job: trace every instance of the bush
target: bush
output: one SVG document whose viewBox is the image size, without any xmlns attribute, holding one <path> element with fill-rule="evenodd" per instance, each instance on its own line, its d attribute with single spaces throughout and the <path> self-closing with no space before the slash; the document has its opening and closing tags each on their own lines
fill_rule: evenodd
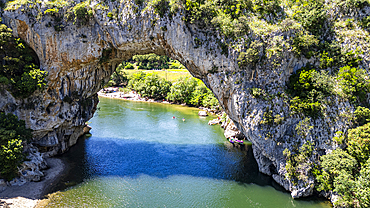
<svg viewBox="0 0 370 208">
<path fill-rule="evenodd" d="M 244 67 L 248 65 L 250 65 L 254 66 L 260 59 L 259 50 L 262 46 L 264 44 L 257 42 L 259 41 L 253 41 L 250 45 L 250 47 L 245 51 L 247 52 L 241 52 L 239 55 L 238 59 L 237 59 L 239 67 Z"/>
<path fill-rule="evenodd" d="M 192 104 L 190 102 L 192 99 L 192 95 L 195 90 L 197 85 L 197 81 L 193 78 L 188 77 L 184 78 L 182 77 L 172 84 L 170 91 L 167 96 L 167 100 L 182 104 L 184 103 L 188 104 Z"/>
<path fill-rule="evenodd" d="M 355 111 L 354 113 L 355 115 L 355 122 L 360 126 L 361 126 L 369 122 L 370 122 L 370 109 L 366 108 L 367 107 L 358 106 Z"/>
<path fill-rule="evenodd" d="M 370 154 L 370 123 L 368 123 L 364 125 L 353 129 L 348 130 L 347 147 L 348 145 L 347 150 L 350 155 L 357 159 L 358 162 L 362 165 L 364 165 L 369 158 Z"/>
<path fill-rule="evenodd" d="M 308 143 L 303 144 L 300 148 L 295 150 L 295 152 L 292 152 L 287 149 L 285 149 L 283 153 L 286 158 L 286 167 L 285 165 L 286 171 L 287 171 L 285 175 L 288 179 L 292 180 L 293 184 L 297 184 L 298 180 L 299 181 L 307 182 L 308 177 L 307 177 L 311 172 L 312 166 L 311 168 L 312 164 L 309 160 L 311 156 L 313 149 L 313 144 L 310 142 L 306 142 Z"/>
<path fill-rule="evenodd" d="M 166 13 L 170 10 L 170 6 L 168 1 L 166 0 L 152 0 L 154 1 L 150 1 L 150 3 L 153 7 L 156 14 L 157 13 L 162 19 Z"/>
<path fill-rule="evenodd" d="M 148 74 L 142 73 L 136 73 L 131 76 L 130 79 L 128 86 L 130 88 L 141 94 L 142 97 L 145 97 L 155 99 L 162 99 L 166 97 L 168 92 L 170 91 L 171 83 L 172 82 L 167 81 L 162 78 L 159 78 L 158 75 L 150 73 Z"/>
<path fill-rule="evenodd" d="M 13 179 L 16 175 L 17 171 L 17 167 L 23 162 L 24 158 L 23 149 L 23 145 L 22 143 L 32 138 L 31 130 L 25 127 L 25 122 L 21 120 L 18 120 L 17 116 L 10 114 L 0 113 L 0 172 L 0 176 L 4 178 L 9 181 Z"/>
<path fill-rule="evenodd" d="M 370 160 L 369 158 L 362 168 L 360 172 L 360 174 L 356 182 L 356 189 L 355 196 L 359 202 L 360 206 L 363 207 L 370 207 L 370 182 L 369 184 L 370 178 Z"/>
<path fill-rule="evenodd" d="M 331 95 L 334 87 L 334 80 L 330 77 L 328 73 L 324 72 L 318 72 L 313 68 L 309 65 L 301 68 L 296 73 L 291 75 L 289 79 L 288 86 L 288 93 L 294 97 L 290 101 L 290 107 L 293 112 L 302 113 L 305 115 L 313 117 L 319 116 L 321 112 L 321 108 L 324 98 Z"/>
<path fill-rule="evenodd" d="M 294 39 L 293 40 L 293 51 L 295 54 L 295 55 L 299 57 L 299 56 L 303 55 L 307 58 L 309 59 L 310 57 L 314 55 L 314 52 L 319 42 L 319 40 L 313 35 L 311 35 L 303 33 L 298 33 Z"/>
<path fill-rule="evenodd" d="M 300 7 L 300 11 L 296 12 L 295 19 L 301 22 L 302 26 L 312 34 L 318 37 L 322 35 L 324 31 L 323 25 L 324 26 L 327 19 L 327 12 L 323 4 L 325 2 L 322 0 L 318 0 L 320 1 L 308 1 L 308 3 L 302 3 Z"/>
<path fill-rule="evenodd" d="M 321 184 L 316 188 L 320 191 L 322 190 L 329 191 L 335 189 L 334 182 L 338 176 L 348 174 L 353 175 L 355 170 L 357 169 L 357 162 L 355 158 L 354 158 L 346 152 L 341 149 L 335 149 L 330 154 L 324 155 L 320 157 L 321 164 L 321 171 L 316 177 L 317 181 Z"/>
<path fill-rule="evenodd" d="M 366 98 L 367 100 L 367 93 L 370 92 L 370 83 L 368 79 L 367 74 L 363 69 L 360 69 L 348 66 L 347 66 L 340 68 L 338 75 L 339 84 L 341 85 L 342 90 L 343 94 L 341 95 L 349 99 L 350 101 L 355 103 L 367 105 Z"/>
<path fill-rule="evenodd" d="M 93 12 L 89 5 L 88 1 L 85 1 L 78 4 L 72 8 L 74 16 L 74 24 L 78 23 L 80 25 L 86 25 L 89 21 L 92 16 L 93 16 Z"/>
<path fill-rule="evenodd" d="M 335 42 L 329 43 L 325 42 L 325 43 L 320 44 L 319 48 L 322 51 L 320 55 L 320 68 L 323 69 L 335 67 L 341 67 L 345 66 L 358 67 L 362 59 L 359 55 L 360 54 L 358 50 L 353 51 L 351 50 L 346 50 L 342 48 L 341 47 L 339 43 Z"/>
</svg>

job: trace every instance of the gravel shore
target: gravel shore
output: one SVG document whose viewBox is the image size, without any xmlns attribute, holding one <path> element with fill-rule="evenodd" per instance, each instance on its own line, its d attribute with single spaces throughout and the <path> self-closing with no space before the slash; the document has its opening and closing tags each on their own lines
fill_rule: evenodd
<svg viewBox="0 0 370 208">
<path fill-rule="evenodd" d="M 51 187 L 57 180 L 62 173 L 65 168 L 65 164 L 63 163 L 61 159 L 55 158 L 45 158 L 49 168 L 44 172 L 45 176 L 41 181 L 37 182 L 29 182 L 21 186 L 12 186 L 8 187 L 2 192 L 0 192 L 0 207 L 19 208 L 32 208 L 36 206 L 39 201 L 47 192 L 49 187 Z"/>
</svg>

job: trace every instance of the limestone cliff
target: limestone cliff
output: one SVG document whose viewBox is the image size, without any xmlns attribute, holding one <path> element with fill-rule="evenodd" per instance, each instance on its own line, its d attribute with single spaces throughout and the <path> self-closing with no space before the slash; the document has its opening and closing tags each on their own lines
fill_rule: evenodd
<svg viewBox="0 0 370 208">
<path fill-rule="evenodd" d="M 310 141 L 314 143 L 314 149 L 308 161 L 317 161 L 318 157 L 337 147 L 336 143 L 331 140 L 339 130 L 345 132 L 353 125 L 346 115 L 351 115 L 355 110 L 354 105 L 347 100 L 337 96 L 329 97 L 323 108 L 322 117 L 311 119 L 307 125 L 307 132 L 304 137 L 297 133 L 296 127 L 304 117 L 302 114 L 293 114 L 290 108 L 286 85 L 292 73 L 309 63 L 317 66 L 320 62 L 319 58 L 294 54 L 293 37 L 299 36 L 299 25 L 288 19 L 275 27 L 267 23 L 269 16 L 261 20 L 251 18 L 249 25 L 250 33 L 240 41 L 259 42 L 263 45 L 244 44 L 244 47 L 235 46 L 222 34 L 214 30 L 210 31 L 185 21 L 183 8 L 162 14 L 146 4 L 139 4 L 134 0 L 106 1 L 93 0 L 85 2 L 88 14 L 81 19 L 73 9 L 79 1 L 60 6 L 53 14 L 48 9 L 52 8 L 49 1 L 44 0 L 9 5 L 3 12 L 3 18 L 6 24 L 13 29 L 13 33 L 26 41 L 38 55 L 42 69 L 48 71 L 48 87 L 42 92 L 37 92 L 26 100 L 17 100 L 9 92 L 3 92 L 0 99 L 0 110 L 13 113 L 26 121 L 27 126 L 35 130 L 33 142 L 53 155 L 64 152 L 75 143 L 82 132 L 85 122 L 91 118 L 98 102 L 97 93 L 108 80 L 115 67 L 122 61 L 130 58 L 136 54 L 156 53 L 160 55 L 164 54 L 181 62 L 195 77 L 203 80 L 216 96 L 228 115 L 253 145 L 254 152 L 260 171 L 271 176 L 295 197 L 312 195 L 315 180 L 311 177 L 297 185 L 285 177 L 286 158 L 283 154 L 284 149 L 290 149 Z M 359 65 L 368 71 L 370 59 L 367 54 L 369 49 L 368 33 L 364 30 L 357 30 L 349 38 L 339 31 L 331 38 L 339 40 L 342 47 L 351 48 L 361 47 L 364 53 L 359 55 L 362 59 Z M 242 66 L 238 60 L 242 51 L 248 52 L 248 48 L 255 49 L 257 61 Z M 349 16 L 369 16 L 370 7 L 366 7 L 361 10 L 353 10 Z M 264 122 L 268 114 L 274 118 L 272 122 Z M 338 14 L 334 7 L 333 11 L 328 11 L 333 17 Z M 259 89 L 257 94 L 253 89 Z M 308 126 L 314 126 L 311 131 Z M 229 47 L 225 49 L 226 42 Z"/>
</svg>

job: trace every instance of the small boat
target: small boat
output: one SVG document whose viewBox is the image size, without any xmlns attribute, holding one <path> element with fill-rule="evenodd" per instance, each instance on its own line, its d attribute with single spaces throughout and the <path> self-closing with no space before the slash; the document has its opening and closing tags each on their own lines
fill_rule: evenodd
<svg viewBox="0 0 370 208">
<path fill-rule="evenodd" d="M 240 143 L 238 144 L 244 145 L 244 141 L 242 140 L 237 140 L 236 138 L 235 142 Z"/>
</svg>

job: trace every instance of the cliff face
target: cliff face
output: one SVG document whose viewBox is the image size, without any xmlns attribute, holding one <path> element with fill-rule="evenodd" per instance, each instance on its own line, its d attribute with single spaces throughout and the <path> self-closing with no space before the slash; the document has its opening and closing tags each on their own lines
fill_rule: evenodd
<svg viewBox="0 0 370 208">
<path fill-rule="evenodd" d="M 218 33 L 211 34 L 195 25 L 184 23 L 182 11 L 161 17 L 151 7 L 139 6 L 130 0 L 120 1 L 92 1 L 87 7 L 92 8 L 90 16 L 86 20 L 62 18 L 70 7 L 61 8 L 52 15 L 45 12 L 48 8 L 48 1 L 22 5 L 3 11 L 3 20 L 13 31 L 14 35 L 24 39 L 37 53 L 42 69 L 48 71 L 47 88 L 42 92 L 35 92 L 30 98 L 18 100 L 5 90 L 0 99 L 0 110 L 13 113 L 26 121 L 27 126 L 34 130 L 34 143 L 48 151 L 52 155 L 65 152 L 70 146 L 74 145 L 81 134 L 85 123 L 92 117 L 98 102 L 97 93 L 108 80 L 114 69 L 121 61 L 126 60 L 137 54 L 155 53 L 160 55 L 164 54 L 181 62 L 197 78 L 202 79 L 214 93 L 229 116 L 253 145 L 254 152 L 260 171 L 272 176 L 276 181 L 290 191 L 294 197 L 306 196 L 312 194 L 314 181 L 310 176 L 305 182 L 294 183 L 286 179 L 286 159 L 283 153 L 284 149 L 290 149 L 310 141 L 314 143 L 314 149 L 308 161 L 317 161 L 319 156 L 339 146 L 330 139 L 339 131 L 345 132 L 352 124 L 345 115 L 352 114 L 355 109 L 348 101 L 339 97 L 330 97 L 323 111 L 323 117 L 311 119 L 307 125 L 307 134 L 299 137 L 296 127 L 303 117 L 299 114 L 292 114 L 289 105 L 289 99 L 286 93 L 286 85 L 292 73 L 309 62 L 317 65 L 319 61 L 315 58 L 298 57 L 291 51 L 292 43 L 287 39 L 296 36 L 294 29 L 268 28 L 263 24 L 251 26 L 252 33 L 249 38 L 265 44 L 257 50 L 257 54 L 283 44 L 279 55 L 272 55 L 268 58 L 242 68 L 238 63 L 239 49 L 230 47 L 225 51 L 222 45 L 226 40 Z M 366 71 L 369 67 L 368 46 L 364 43 L 361 65 Z M 353 47 L 353 40 L 347 38 L 342 44 L 349 48 Z M 276 121 L 265 123 L 266 112 L 274 117 Z M 268 29 L 266 36 L 259 31 Z M 258 95 L 251 89 L 260 89 Z M 112 19 L 112 13 L 118 14 Z M 370 13 L 368 7 L 364 12 Z"/>
</svg>

